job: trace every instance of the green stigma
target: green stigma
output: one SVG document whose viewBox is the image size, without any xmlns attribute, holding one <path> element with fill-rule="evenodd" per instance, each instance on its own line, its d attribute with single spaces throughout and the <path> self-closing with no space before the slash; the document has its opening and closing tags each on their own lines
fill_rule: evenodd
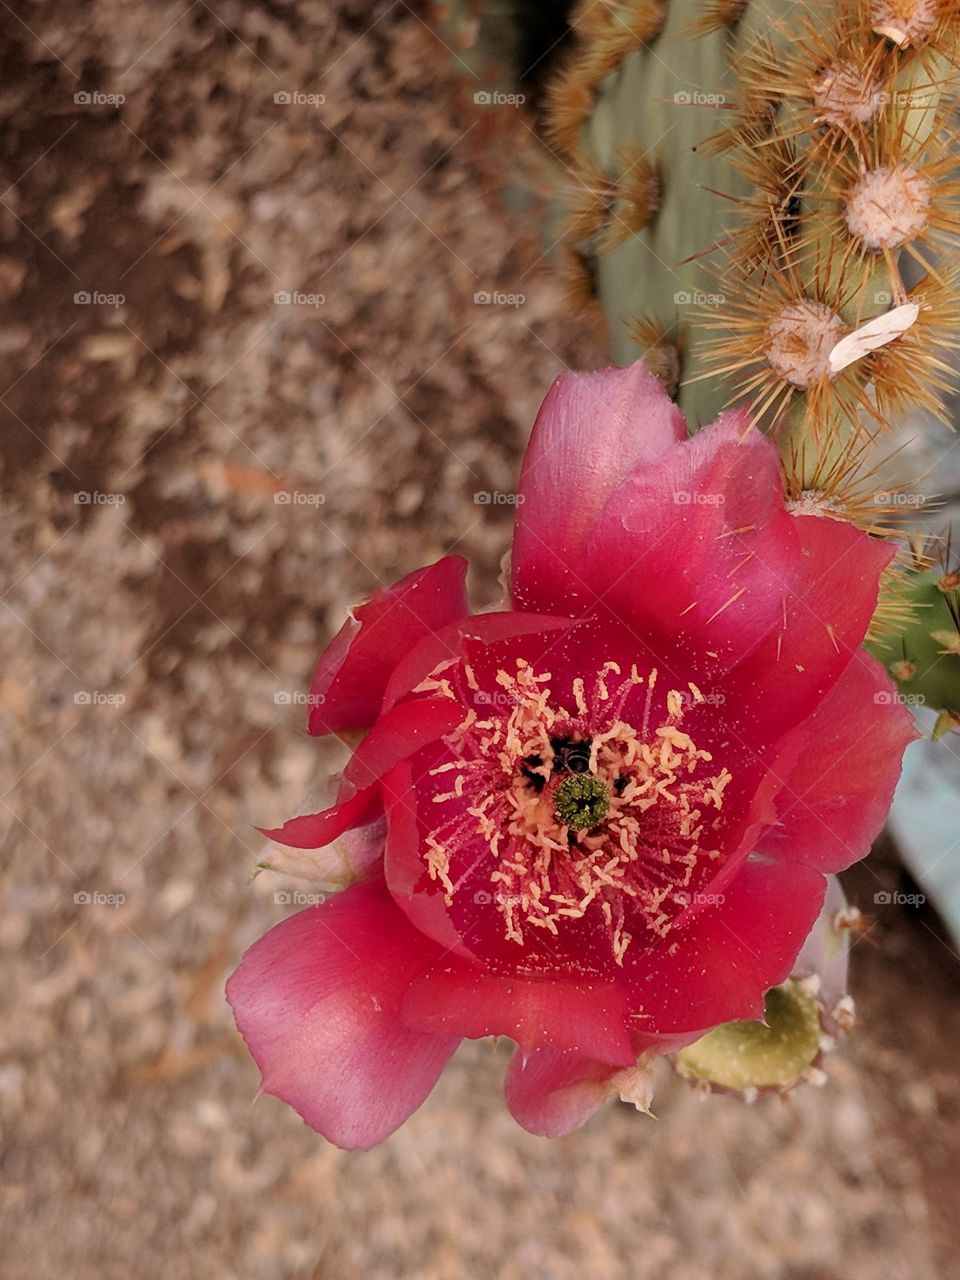
<svg viewBox="0 0 960 1280">
<path fill-rule="evenodd" d="M 577 830 L 596 826 L 609 812 L 609 794 L 605 783 L 595 776 L 587 774 L 573 774 L 564 779 L 557 788 L 553 797 L 556 816 L 560 822 L 569 827 Z"/>
</svg>

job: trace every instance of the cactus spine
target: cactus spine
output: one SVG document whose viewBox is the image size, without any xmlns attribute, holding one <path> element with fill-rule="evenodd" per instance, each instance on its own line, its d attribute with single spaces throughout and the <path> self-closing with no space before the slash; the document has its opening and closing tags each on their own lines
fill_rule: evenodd
<svg viewBox="0 0 960 1280">
<path fill-rule="evenodd" d="M 875 476 L 878 438 L 910 409 L 943 416 L 960 319 L 956 271 L 940 260 L 959 232 L 953 117 L 960 25 L 959 0 L 707 0 L 696 4 L 650 0 L 584 0 L 572 15 L 577 41 L 568 65 L 552 84 L 549 138 L 568 170 L 573 194 L 566 236 L 603 309 L 615 363 L 645 357 L 696 425 L 711 420 L 726 403 L 750 398 L 757 419 L 779 443 L 788 495 L 800 508 L 851 520 L 877 535 L 904 534 L 900 505 Z M 925 592 L 900 570 L 892 576 L 877 619 L 895 661 L 906 644 L 923 663 L 926 644 L 914 645 L 916 627 L 928 638 L 929 628 L 914 608 Z M 960 664 L 939 664 L 936 706 L 960 707 Z M 630 198 L 638 184 L 646 198 Z"/>
</svg>

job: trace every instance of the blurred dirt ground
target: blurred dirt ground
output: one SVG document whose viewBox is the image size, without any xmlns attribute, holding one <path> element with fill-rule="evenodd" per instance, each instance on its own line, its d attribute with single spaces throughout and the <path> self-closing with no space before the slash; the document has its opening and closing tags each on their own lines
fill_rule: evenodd
<svg viewBox="0 0 960 1280">
<path fill-rule="evenodd" d="M 654 1123 L 618 1105 L 568 1139 L 547 1144 L 518 1130 L 497 1098 L 507 1054 L 487 1044 L 465 1046 L 424 1108 L 380 1150 L 349 1156 L 328 1145 L 270 1097 L 253 1104 L 258 1080 L 222 1001 L 223 980 L 245 946 L 290 909 L 273 896 L 296 885 L 249 875 L 260 846 L 251 826 L 288 817 L 326 761 L 303 732 L 303 695 L 318 651 L 352 600 L 453 547 L 471 557 L 476 601 L 491 599 L 513 509 L 473 495 L 511 492 L 529 425 L 548 382 L 564 365 L 597 363 L 599 342 L 565 313 L 559 285 L 537 265 L 536 226 L 516 227 L 500 209 L 494 160 L 530 143 L 526 123 L 512 108 L 476 111 L 450 56 L 406 3 L 107 1 L 82 9 L 54 0 L 0 9 L 4 38 L 0 180 L 3 536 L 0 540 L 0 749 L 4 762 L 0 1017 L 0 1271 L 6 1279 L 457 1280 L 461 1277 L 722 1280 L 939 1280 L 958 1275 L 960 982 L 933 917 L 887 907 L 854 957 L 862 1027 L 820 1091 L 748 1109 L 729 1099 L 702 1100 L 665 1080 Z M 880 858 L 851 887 L 868 910 L 876 888 L 898 885 L 896 863 Z M 475 305 L 475 293 L 524 294 L 522 306 Z"/>
</svg>

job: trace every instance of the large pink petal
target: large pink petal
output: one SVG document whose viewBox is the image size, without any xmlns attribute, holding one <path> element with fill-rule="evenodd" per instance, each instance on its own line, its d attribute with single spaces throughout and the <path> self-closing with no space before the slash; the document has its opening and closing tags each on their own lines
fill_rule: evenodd
<svg viewBox="0 0 960 1280">
<path fill-rule="evenodd" d="M 781 600 L 802 564 L 795 524 L 784 508 L 778 453 L 772 443 L 751 425 L 747 412 L 729 413 L 656 461 L 635 469 L 608 501 L 590 537 L 583 563 L 585 578 L 596 595 L 596 607 L 608 611 L 628 625 L 640 643 L 660 661 L 669 661 L 671 651 L 689 651 L 702 672 L 719 671 L 781 618 Z"/>
<path fill-rule="evenodd" d="M 425 1099 L 457 1044 L 457 1036 L 413 1031 L 399 1017 L 399 1007 L 409 985 L 436 957 L 436 949 L 410 926 L 378 880 L 352 886 L 323 905 L 309 908 L 280 923 L 249 949 L 226 986 L 237 1024 L 263 1076 L 262 1089 L 293 1106 L 306 1122 L 336 1144 L 347 1149 L 370 1148 L 391 1134 Z"/>
<path fill-rule="evenodd" d="M 554 1138 L 580 1127 L 614 1095 L 611 1079 L 618 1069 L 572 1052 L 546 1047 L 527 1054 L 518 1048 L 509 1066 L 505 1082 L 505 1095 L 509 1109 L 519 1124 L 535 1135 Z"/>
<path fill-rule="evenodd" d="M 762 1016 L 764 992 L 787 979 L 802 945 L 820 910 L 826 883 L 822 874 L 805 865 L 749 860 L 723 892 L 723 901 L 701 911 L 649 953 L 626 951 L 623 976 L 629 987 L 636 1026 L 654 1034 L 682 1033 L 736 1019 L 752 1019 Z"/>
<path fill-rule="evenodd" d="M 793 516 L 802 555 L 802 572 L 793 579 L 783 604 L 783 617 L 751 646 L 738 653 L 735 667 L 723 678 L 728 698 L 726 713 L 744 731 L 752 723 L 762 729 L 762 740 L 769 745 L 813 711 L 860 649 L 876 608 L 880 577 L 895 553 L 890 543 L 871 538 L 852 525 L 827 517 Z"/>
<path fill-rule="evenodd" d="M 900 702 L 894 685 L 878 663 L 861 650 L 812 715 L 793 732 L 783 746 L 784 759 L 789 762 L 784 784 L 776 799 L 778 822 L 759 837 L 756 847 L 775 857 L 804 862 L 823 871 L 840 871 L 867 854 L 886 817 L 901 770 L 902 755 L 907 744 L 918 736 L 911 715 Z"/>
<path fill-rule="evenodd" d="M 577 1052 L 620 1067 L 632 1064 L 636 1056 L 626 1028 L 627 1004 L 625 993 L 614 984 L 593 980 L 532 980 L 514 976 L 495 975 L 450 956 L 414 981 L 404 1001 L 404 1015 L 412 1026 L 438 1034 L 479 1038 L 489 1035 L 506 1035 L 517 1041 L 526 1052 L 548 1045 Z"/>
<path fill-rule="evenodd" d="M 609 368 L 589 373 L 564 373 L 552 384 L 536 421 L 521 472 L 512 560 L 512 593 L 518 608 L 576 616 L 584 612 L 581 555 L 584 544 L 609 495 L 638 464 L 660 457 L 686 435 L 685 420 L 657 380 L 640 361 L 626 368 Z"/>
<path fill-rule="evenodd" d="M 466 562 L 461 556 L 448 556 L 407 576 L 390 588 L 376 590 L 367 602 L 357 607 L 321 656 L 311 685 L 309 729 L 315 735 L 369 727 L 377 717 L 388 679 L 400 659 L 419 641 L 467 614 L 465 587 Z"/>
<path fill-rule="evenodd" d="M 728 414 L 656 462 L 637 468 L 610 498 L 588 543 L 582 569 L 598 616 L 624 621 L 640 649 L 660 666 L 662 678 L 673 679 L 690 672 L 735 737 L 763 750 L 812 711 L 858 650 L 875 607 L 880 574 L 891 558 L 892 549 L 846 523 L 825 517 L 795 516 L 785 510 L 776 449 L 741 413 Z"/>
</svg>

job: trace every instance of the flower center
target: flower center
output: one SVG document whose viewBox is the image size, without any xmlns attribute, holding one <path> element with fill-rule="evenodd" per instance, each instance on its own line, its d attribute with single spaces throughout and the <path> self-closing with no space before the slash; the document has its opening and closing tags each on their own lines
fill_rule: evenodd
<svg viewBox="0 0 960 1280">
<path fill-rule="evenodd" d="M 596 826 L 608 814 L 610 806 L 607 785 L 599 778 L 591 775 L 573 774 L 562 781 L 554 793 L 553 800 L 557 820 L 568 827 L 579 830 Z"/>
<path fill-rule="evenodd" d="M 489 868 L 489 885 L 475 901 L 493 901 L 503 918 L 505 938 L 523 946 L 531 929 L 557 935 L 565 924 L 589 915 L 607 932 L 618 965 L 638 928 L 662 938 L 715 871 L 722 841 L 711 839 L 731 776 L 679 726 L 688 709 L 705 701 L 696 685 L 655 697 L 657 670 L 642 678 L 634 667 L 625 679 L 616 663 L 606 662 L 588 689 L 583 678 L 572 681 L 573 706 L 562 705 L 550 695 L 551 676 L 518 659 L 516 673 L 498 672 L 500 694 L 482 692 L 469 666 L 461 669 L 471 707 L 461 725 L 445 741 L 451 758 L 431 769 L 430 800 L 440 808 L 438 824 L 427 835 L 422 854 L 429 876 L 442 886 L 449 906 L 462 883 Z M 452 697 L 455 682 L 437 671 L 419 689 Z"/>
</svg>

